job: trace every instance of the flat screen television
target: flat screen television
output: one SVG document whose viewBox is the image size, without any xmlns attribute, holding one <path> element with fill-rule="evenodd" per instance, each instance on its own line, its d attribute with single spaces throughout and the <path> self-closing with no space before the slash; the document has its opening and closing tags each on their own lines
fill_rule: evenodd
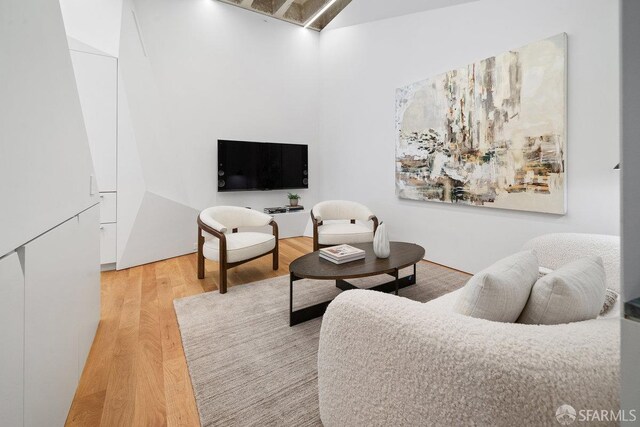
<svg viewBox="0 0 640 427">
<path fill-rule="evenodd" d="M 260 190 L 293 189 L 308 189 L 308 146 L 299 144 L 265 143 L 242 141 L 218 140 L 218 192 Z"/>
</svg>

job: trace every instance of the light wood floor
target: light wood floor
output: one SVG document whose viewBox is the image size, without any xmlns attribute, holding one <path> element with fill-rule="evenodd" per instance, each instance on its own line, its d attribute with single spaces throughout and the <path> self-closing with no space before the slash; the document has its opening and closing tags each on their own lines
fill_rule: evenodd
<svg viewBox="0 0 640 427">
<path fill-rule="evenodd" d="M 67 426 L 199 426 L 199 420 L 176 319 L 172 303 L 174 299 L 210 291 L 217 291 L 217 263 L 206 261 L 206 278 L 198 281 L 196 273 L 196 256 L 193 254 L 119 271 L 102 273 L 101 320 L 67 419 Z M 228 281 L 231 286 L 288 274 L 288 266 L 296 258 L 313 250 L 311 238 L 300 237 L 280 240 L 280 267 L 278 271 L 271 270 L 271 257 L 265 257 L 229 270 Z"/>
</svg>

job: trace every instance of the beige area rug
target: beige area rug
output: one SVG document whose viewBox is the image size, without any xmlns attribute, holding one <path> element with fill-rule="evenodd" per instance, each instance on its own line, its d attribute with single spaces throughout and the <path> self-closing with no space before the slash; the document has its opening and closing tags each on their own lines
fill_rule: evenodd
<svg viewBox="0 0 640 427">
<path fill-rule="evenodd" d="M 289 286 L 287 275 L 277 278 L 231 287 L 225 295 L 213 292 L 175 300 L 174 305 L 202 426 L 320 426 L 317 390 L 317 354 L 321 317 L 289 328 L 288 322 Z M 400 296 L 423 302 L 431 300 L 462 286 L 470 276 L 437 265 L 422 262 L 417 265 L 417 284 L 400 290 Z M 330 299 L 341 293 L 332 281 L 301 280 L 294 283 L 294 310 Z M 368 287 L 388 281 L 390 276 L 379 276 L 365 279 L 350 280 L 352 284 Z M 406 269 L 401 276 L 409 274 L 410 270 Z"/>
</svg>

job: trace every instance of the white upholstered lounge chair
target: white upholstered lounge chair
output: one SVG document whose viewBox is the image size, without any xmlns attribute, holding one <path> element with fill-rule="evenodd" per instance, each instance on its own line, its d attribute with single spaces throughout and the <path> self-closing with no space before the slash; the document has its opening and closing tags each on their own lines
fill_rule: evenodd
<svg viewBox="0 0 640 427">
<path fill-rule="evenodd" d="M 198 279 L 204 279 L 204 262 L 205 258 L 219 263 L 219 290 L 222 294 L 227 292 L 227 270 L 244 263 L 269 254 L 273 254 L 273 270 L 278 270 L 278 226 L 271 216 L 255 210 L 240 207 L 226 206 L 217 206 L 206 209 L 200 213 L 197 221 L 198 225 Z M 272 234 L 247 231 L 238 232 L 239 227 L 263 227 L 271 224 L 273 230 Z"/>
<path fill-rule="evenodd" d="M 324 427 L 340 426 L 489 425 L 548 426 L 559 425 L 555 417 L 557 408 L 564 404 L 579 408 L 620 408 L 620 301 L 609 312 L 595 319 L 556 325 L 536 325 L 496 322 L 465 316 L 452 310 L 461 289 L 424 303 L 368 290 L 350 290 L 339 295 L 328 307 L 322 321 L 318 355 L 319 412 Z M 600 255 L 603 260 L 609 289 L 620 290 L 620 237 L 561 233 L 540 236 L 528 242 L 523 249 L 535 249 L 541 266 L 552 269 L 586 256 Z"/>
<path fill-rule="evenodd" d="M 311 214 L 313 225 L 313 240 L 314 252 L 322 247 L 341 244 L 362 243 L 373 241 L 373 237 L 378 225 L 378 220 L 371 210 L 362 204 L 351 201 L 334 200 L 317 203 L 312 209 Z M 373 221 L 373 230 L 366 225 L 357 223 L 356 221 L 366 222 Z M 334 221 L 329 223 L 324 223 L 324 221 Z"/>
</svg>

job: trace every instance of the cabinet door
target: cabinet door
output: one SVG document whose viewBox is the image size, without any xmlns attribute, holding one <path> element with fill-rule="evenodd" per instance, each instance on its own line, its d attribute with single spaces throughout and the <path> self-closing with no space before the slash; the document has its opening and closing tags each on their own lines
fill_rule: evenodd
<svg viewBox="0 0 640 427">
<path fill-rule="evenodd" d="M 25 247 L 25 426 L 64 425 L 79 378 L 78 371 L 78 330 L 75 303 L 77 299 L 76 290 L 78 281 L 76 264 L 79 251 L 75 244 L 75 233 L 79 231 L 78 218 L 74 217 L 29 243 Z"/>
<path fill-rule="evenodd" d="M 74 51 L 70 52 L 86 129 L 97 179 L 98 187 L 100 192 L 116 191 L 117 102 L 117 62 L 116 58 Z"/>
<path fill-rule="evenodd" d="M 0 355 L 0 423 L 9 426 L 19 426 L 23 425 L 24 349 L 24 276 L 17 252 L 13 252 L 0 259 L 0 338 L 2 342 L 2 348 Z"/>
<path fill-rule="evenodd" d="M 78 373 L 81 374 L 85 364 L 100 320 L 100 298 L 101 294 L 100 281 L 100 232 L 99 223 L 100 209 L 98 205 L 79 215 L 79 231 L 75 233 L 77 253 L 74 263 L 74 267 L 77 271 L 76 292 L 76 301 L 78 333 L 79 342 L 78 347 Z"/>
<path fill-rule="evenodd" d="M 117 246 L 116 235 L 116 231 L 117 223 L 111 223 L 109 224 L 104 224 L 100 225 L 100 232 L 101 230 L 100 238 L 101 264 L 108 264 L 116 262 L 116 250 Z"/>
<path fill-rule="evenodd" d="M 117 193 L 100 193 L 100 223 L 112 223 L 116 222 L 116 218 L 117 208 L 116 204 L 117 202 Z"/>
<path fill-rule="evenodd" d="M 25 272 L 25 313 L 24 402 L 25 426 L 64 425 L 99 319 L 99 205 L 93 207 L 53 229 L 24 246 Z"/>
</svg>

